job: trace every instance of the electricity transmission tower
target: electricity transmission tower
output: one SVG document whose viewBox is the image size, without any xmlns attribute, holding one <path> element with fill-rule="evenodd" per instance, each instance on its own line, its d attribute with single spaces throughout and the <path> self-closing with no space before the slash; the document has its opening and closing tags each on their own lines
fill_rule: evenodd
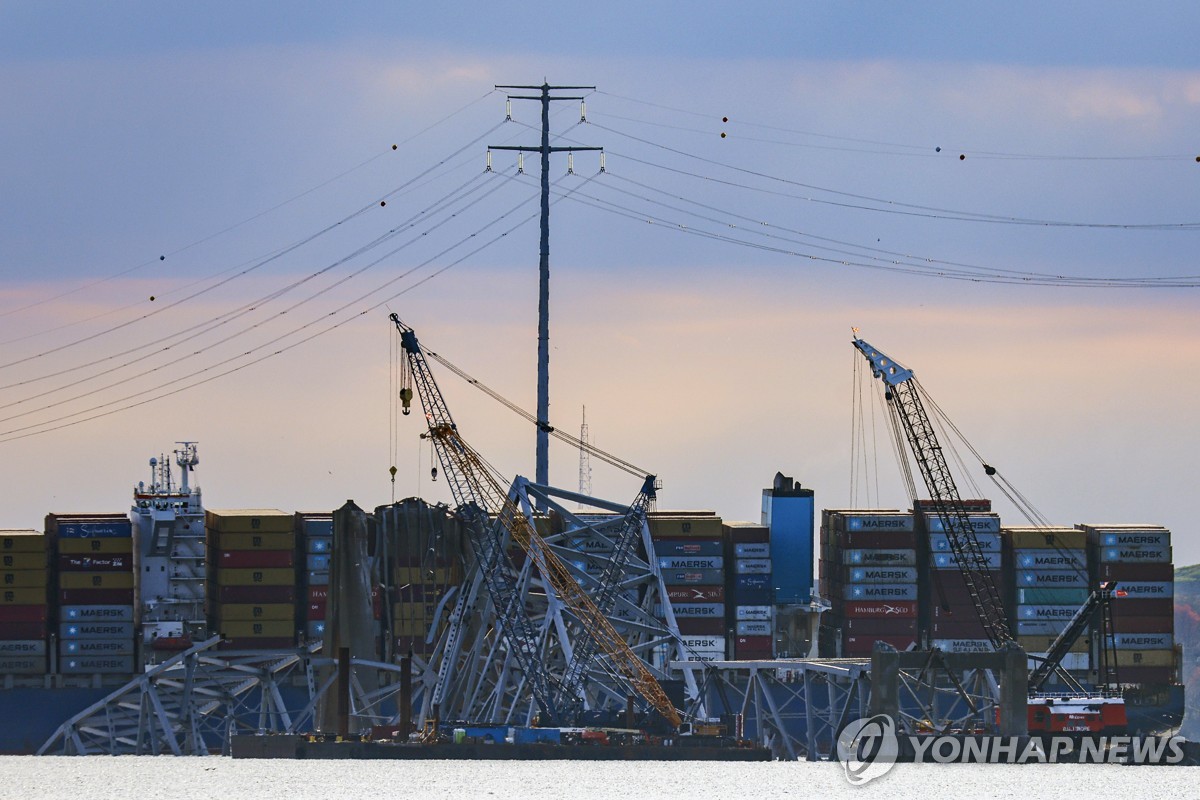
<svg viewBox="0 0 1200 800">
<path fill-rule="evenodd" d="M 551 101 L 578 100 L 582 103 L 584 96 L 551 95 L 551 92 L 574 90 L 594 90 L 595 86 L 551 86 L 545 83 L 540 86 L 510 85 L 496 85 L 495 89 L 539 91 L 538 95 L 509 95 L 508 100 L 535 100 L 541 102 L 541 144 L 537 146 L 489 146 L 489 150 L 503 150 L 540 153 L 541 159 L 541 201 L 540 230 L 537 413 L 538 425 L 536 445 L 536 484 L 548 486 L 549 380 L 548 371 L 549 349 L 548 315 L 549 295 L 549 156 L 553 152 L 602 151 L 602 147 L 568 146 L 551 147 L 549 136 L 549 109 Z"/>
</svg>

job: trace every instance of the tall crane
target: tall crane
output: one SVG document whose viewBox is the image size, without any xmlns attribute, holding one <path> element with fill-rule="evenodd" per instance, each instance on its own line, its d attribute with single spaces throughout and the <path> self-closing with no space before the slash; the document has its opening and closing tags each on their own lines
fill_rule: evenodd
<svg viewBox="0 0 1200 800">
<path fill-rule="evenodd" d="M 399 331 L 406 358 L 407 379 L 416 387 L 428 424 L 428 432 L 455 500 L 464 515 L 471 541 L 505 636 L 524 673 L 537 705 L 555 722 L 564 720 L 562 702 L 573 703 L 583 676 L 597 651 L 602 652 L 616 672 L 674 728 L 679 728 L 682 719 L 656 679 L 608 619 L 601 605 L 584 591 L 562 560 L 549 548 L 479 454 L 463 440 L 435 380 L 413 329 L 402 322 L 394 312 L 390 317 Z M 563 680 L 549 674 L 536 649 L 532 625 L 518 599 L 511 561 L 506 553 L 506 538 L 516 543 L 536 565 L 543 578 L 578 621 L 587 635 L 574 654 Z M 610 608 L 620 578 L 606 571 L 599 602 Z M 644 508 L 654 499 L 655 478 L 648 475 L 634 507 Z M 463 593 L 453 618 L 461 621 L 471 602 Z M 623 529 L 617 546 L 632 547 L 633 531 Z M 439 674 L 435 694 L 449 677 Z M 450 637 L 463 628 L 452 623 Z M 489 513 L 495 515 L 495 523 L 489 526 Z M 443 670 L 454 669 L 443 660 Z"/>
<path fill-rule="evenodd" d="M 995 648 L 1014 640 L 1005 617 L 1004 605 L 986 560 L 918 390 L 913 373 L 860 338 L 854 338 L 853 344 L 871 364 L 873 375 L 885 384 L 887 401 L 900 421 L 929 493 L 935 511 L 944 528 L 951 551 L 963 578 L 987 637 Z"/>
</svg>

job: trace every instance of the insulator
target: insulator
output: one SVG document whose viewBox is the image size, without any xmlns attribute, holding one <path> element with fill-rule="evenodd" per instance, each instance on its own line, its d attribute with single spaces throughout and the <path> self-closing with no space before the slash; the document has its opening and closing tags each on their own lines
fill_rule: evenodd
<svg viewBox="0 0 1200 800">
<path fill-rule="evenodd" d="M 601 151 L 599 158 L 599 172 L 603 173 L 606 171 L 605 152 Z"/>
<path fill-rule="evenodd" d="M 512 111 L 511 98 L 506 99 L 506 121 L 512 121 Z"/>
<path fill-rule="evenodd" d="M 567 174 L 572 175 L 574 174 L 574 165 L 573 152 L 568 152 L 568 163 Z"/>
<path fill-rule="evenodd" d="M 485 172 L 492 172 L 492 153 L 489 148 L 486 155 L 486 167 Z"/>
<path fill-rule="evenodd" d="M 524 174 L 524 153 L 519 151 L 518 155 L 518 159 L 517 174 Z"/>
<path fill-rule="evenodd" d="M 586 101 L 581 100 L 580 111 L 580 122 L 586 122 Z"/>
</svg>

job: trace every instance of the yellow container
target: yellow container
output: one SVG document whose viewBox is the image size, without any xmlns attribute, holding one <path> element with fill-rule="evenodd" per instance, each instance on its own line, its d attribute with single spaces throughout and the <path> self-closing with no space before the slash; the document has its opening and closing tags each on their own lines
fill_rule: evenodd
<svg viewBox="0 0 1200 800">
<path fill-rule="evenodd" d="M 1014 549 L 1053 549 L 1075 550 L 1084 549 L 1086 545 L 1086 532 L 1070 528 L 1053 527 L 1055 528 L 1002 528 L 1002 532 L 1007 532 L 1011 540 Z"/>
<path fill-rule="evenodd" d="M 45 587 L 37 588 L 6 588 L 0 587 L 0 605 L 47 605 L 47 591 Z"/>
<path fill-rule="evenodd" d="M 411 584 L 426 585 L 439 585 L 456 584 L 461 582 L 460 571 L 457 567 L 437 567 L 430 569 L 418 567 L 402 567 L 395 567 L 394 577 L 396 586 L 400 587 Z"/>
<path fill-rule="evenodd" d="M 278 604 L 224 604 L 219 607 L 219 617 L 222 622 L 233 621 L 285 621 L 292 622 L 295 618 L 295 608 L 294 604 L 280 603 Z"/>
<path fill-rule="evenodd" d="M 21 553 L 46 552 L 48 540 L 44 533 L 31 530 L 6 530 L 0 532 L 0 553 Z"/>
<path fill-rule="evenodd" d="M 295 542 L 294 533 L 217 532 L 215 534 L 218 550 L 294 550 Z M 209 530 L 210 542 L 214 534 L 214 530 Z"/>
<path fill-rule="evenodd" d="M 1123 667 L 1170 667 L 1174 665 L 1174 650 L 1152 650 L 1138 651 L 1116 650 L 1116 657 L 1118 670 Z"/>
<path fill-rule="evenodd" d="M 289 568 L 264 568 L 262 569 L 222 569 L 217 572 L 217 582 L 219 586 L 290 586 L 296 583 L 296 571 Z"/>
<path fill-rule="evenodd" d="M 296 625 L 291 621 L 231 621 L 220 624 L 220 631 L 228 638 L 236 639 L 249 638 L 290 638 L 296 635 Z"/>
<path fill-rule="evenodd" d="M 414 602 L 398 602 L 393 605 L 393 619 L 411 619 L 428 620 L 432 618 L 436 610 L 436 603 Z"/>
<path fill-rule="evenodd" d="M 130 572 L 59 572 L 59 585 L 61 589 L 134 589 L 134 574 Z"/>
<path fill-rule="evenodd" d="M 47 556 L 45 552 L 10 552 L 0 551 L 0 570 L 45 570 L 47 565 Z"/>
<path fill-rule="evenodd" d="M 274 509 L 243 509 L 239 510 L 206 510 L 206 527 L 223 533 L 232 532 L 265 533 L 290 533 L 294 531 L 295 521 L 294 515 Z"/>
<path fill-rule="evenodd" d="M 702 515 L 704 516 L 674 516 L 652 517 L 648 520 L 650 534 L 654 538 L 675 538 L 720 539 L 722 535 L 722 519 L 717 516 Z"/>
<path fill-rule="evenodd" d="M 1017 636 L 1017 643 L 1028 653 L 1042 654 L 1048 652 L 1051 645 L 1056 637 L 1048 636 Z M 1088 636 L 1081 636 L 1070 648 L 1069 652 L 1089 652 L 1090 640 Z"/>
<path fill-rule="evenodd" d="M 0 588 L 17 588 L 46 587 L 48 583 L 48 574 L 44 568 L 39 570 L 27 570 L 0 572 Z"/>
<path fill-rule="evenodd" d="M 424 637 L 428 629 L 428 624 L 425 620 L 413 619 L 397 619 L 393 624 L 393 635 L 397 636 L 416 637 Z"/>
<path fill-rule="evenodd" d="M 125 537 L 123 538 L 68 538 L 58 540 L 58 551 L 62 554 L 105 554 L 132 553 L 132 538 Z"/>
</svg>

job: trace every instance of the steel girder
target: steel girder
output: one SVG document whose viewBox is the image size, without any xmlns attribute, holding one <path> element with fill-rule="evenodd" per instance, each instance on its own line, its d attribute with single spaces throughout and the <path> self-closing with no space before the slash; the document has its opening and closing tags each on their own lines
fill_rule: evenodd
<svg viewBox="0 0 1200 800">
<path fill-rule="evenodd" d="M 37 752 L 41 755 L 151 754 L 196 755 L 230 752 L 230 738 L 235 735 L 306 732 L 312 729 L 314 710 L 323 694 L 335 684 L 335 674 L 320 685 L 315 678 L 321 668 L 334 664 L 331 658 L 302 650 L 237 652 L 215 650 L 220 638 L 215 636 L 149 670 L 64 722 Z M 369 669 L 396 679 L 368 692 L 357 678 L 351 680 L 351 714 L 358 731 L 395 720 L 397 712 L 390 706 L 399 690 L 399 666 L 370 661 L 354 661 L 356 670 Z M 425 667 L 414 659 L 414 671 Z"/>
<path fill-rule="evenodd" d="M 423 679 L 425 691 L 419 709 L 419 725 L 432 718 L 529 725 L 537 713 L 524 675 L 504 640 L 484 578 L 477 569 L 467 576 L 455 600 L 455 613 L 444 630 L 429 633 L 439 639 Z M 537 484 L 518 476 L 509 495 L 590 596 L 599 597 L 605 564 L 614 551 L 629 506 Z M 659 681 L 680 677 L 666 666 L 685 657 L 646 524 L 639 525 L 638 546 L 626 555 L 608 619 Z M 526 559 L 520 568 L 516 583 L 519 598 L 536 631 L 542 667 L 557 678 L 565 674 L 584 635 L 577 619 Z M 590 659 L 575 704 L 587 711 L 624 709 L 629 696 L 636 694 L 600 652 Z M 545 517 L 537 517 L 534 509 L 544 509 L 562 522 L 560 532 L 544 531 Z M 685 690 L 694 697 L 697 689 L 693 675 L 685 673 Z"/>
<path fill-rule="evenodd" d="M 872 715 L 877 682 L 890 680 L 870 659 L 860 659 L 729 661 L 684 664 L 679 666 L 701 679 L 701 698 L 708 717 L 736 721 L 733 734 L 769 748 L 778 760 L 830 760 L 834 755 L 838 736 L 849 722 Z M 889 695 L 897 699 L 896 732 L 914 736 L 932 733 L 975 733 L 996 731 L 998 688 L 991 669 L 963 664 L 972 660 L 969 656 L 957 656 L 950 665 L 938 651 L 930 651 L 921 665 L 906 665 L 896 671 Z"/>
</svg>

